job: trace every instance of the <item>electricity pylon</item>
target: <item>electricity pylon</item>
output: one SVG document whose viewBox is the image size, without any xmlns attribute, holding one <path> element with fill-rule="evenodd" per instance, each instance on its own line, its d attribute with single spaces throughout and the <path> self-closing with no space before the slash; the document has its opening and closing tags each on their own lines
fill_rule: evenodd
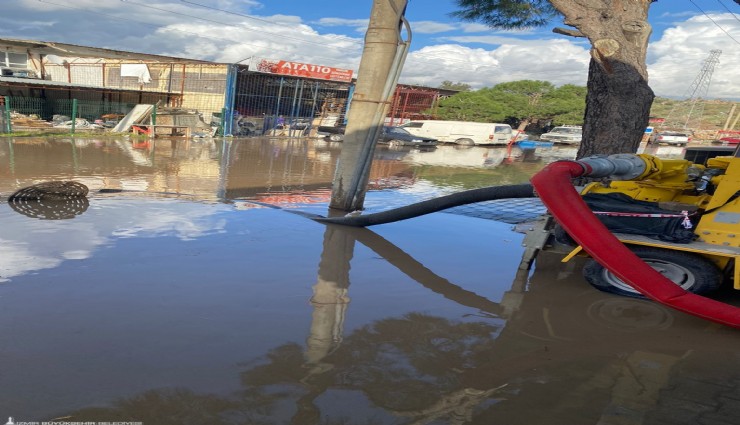
<svg viewBox="0 0 740 425">
<path fill-rule="evenodd" d="M 671 109 L 662 126 L 667 127 L 677 127 L 681 126 L 685 129 L 694 128 L 699 129 L 701 126 L 701 121 L 706 98 L 714 69 L 719 62 L 719 57 L 722 50 L 711 50 L 709 56 L 704 62 L 701 70 L 684 95 L 685 100 L 680 101 Z"/>
</svg>

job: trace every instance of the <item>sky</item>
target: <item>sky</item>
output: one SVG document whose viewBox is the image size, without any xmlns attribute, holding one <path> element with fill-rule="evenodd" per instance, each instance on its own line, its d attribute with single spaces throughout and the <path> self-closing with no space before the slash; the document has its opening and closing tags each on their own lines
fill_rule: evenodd
<svg viewBox="0 0 740 425">
<path fill-rule="evenodd" d="M 363 40 L 372 6 L 372 0 L 42 0 L 0 0 L 0 37 L 40 40 L 213 61 L 255 65 L 260 58 L 292 61 L 357 70 L 362 53 Z M 587 41 L 555 34 L 551 28 L 564 25 L 557 21 L 544 28 L 513 31 L 493 30 L 479 23 L 461 21 L 451 16 L 456 9 L 455 0 L 409 0 L 406 16 L 411 28 L 411 47 L 400 79 L 401 83 L 436 87 L 444 80 L 469 84 L 475 89 L 494 86 L 499 83 L 527 79 L 548 81 L 558 86 L 564 84 L 586 85 L 590 46 Z M 722 51 L 706 95 L 709 99 L 740 99 L 740 81 L 737 77 L 736 64 L 740 62 L 740 6 L 732 0 L 659 0 L 651 6 L 648 20 L 653 28 L 647 58 L 650 85 L 658 96 L 680 98 L 702 93 L 702 89 L 696 90 L 696 82 L 712 49 Z"/>
</svg>

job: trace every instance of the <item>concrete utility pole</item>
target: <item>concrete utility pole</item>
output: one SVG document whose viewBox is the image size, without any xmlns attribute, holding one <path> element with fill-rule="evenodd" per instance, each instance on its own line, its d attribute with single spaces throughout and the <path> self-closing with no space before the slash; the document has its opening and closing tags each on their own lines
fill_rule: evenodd
<svg viewBox="0 0 740 425">
<path fill-rule="evenodd" d="M 375 143 L 381 132 L 389 101 L 395 87 L 409 44 L 401 39 L 400 31 L 407 0 L 374 0 L 369 24 L 365 39 L 364 49 L 358 73 L 356 86 L 349 110 L 343 145 L 334 178 L 330 208 L 346 211 L 361 210 L 363 205 Z"/>
</svg>

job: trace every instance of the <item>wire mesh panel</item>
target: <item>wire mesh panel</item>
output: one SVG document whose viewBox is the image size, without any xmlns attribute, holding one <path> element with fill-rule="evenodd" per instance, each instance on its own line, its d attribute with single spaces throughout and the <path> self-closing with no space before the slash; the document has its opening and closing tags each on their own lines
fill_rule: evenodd
<svg viewBox="0 0 740 425">
<path fill-rule="evenodd" d="M 102 59 L 69 58 L 64 64 L 44 63 L 44 80 L 50 81 L 54 84 L 63 83 L 69 85 L 66 91 L 39 93 L 29 96 L 50 99 L 73 98 L 95 102 L 116 102 L 124 104 L 154 104 L 159 102 L 160 106 L 180 107 L 197 111 L 205 122 L 209 123 L 213 114 L 221 111 L 224 106 L 227 80 L 228 65 L 211 63 L 171 63 Z"/>
<path fill-rule="evenodd" d="M 173 64 L 161 70 L 164 74 L 169 75 L 166 79 L 166 86 L 162 86 L 166 91 L 180 94 L 182 101 L 179 105 L 172 105 L 197 111 L 206 123 L 212 123 L 214 114 L 220 113 L 225 104 L 225 98 L 228 69 L 228 65 L 220 64 Z"/>
<path fill-rule="evenodd" d="M 124 116 L 138 103 L 155 104 L 167 96 L 151 94 L 147 96 L 129 95 L 105 96 L 98 92 L 84 91 L 54 90 L 46 90 L 46 98 L 8 96 L 10 109 L 15 113 L 30 116 L 36 116 L 42 120 L 51 121 L 56 116 L 62 116 L 71 117 L 73 113 L 73 100 L 78 99 L 77 117 L 86 119 L 91 122 L 104 118 L 108 115 Z M 128 98 L 129 102 L 108 101 L 108 97 L 124 100 Z M 96 98 L 99 100 L 93 100 L 89 98 Z"/>
<path fill-rule="evenodd" d="M 433 119 L 437 104 L 440 95 L 439 90 L 398 85 L 394 93 L 387 121 L 392 125 L 400 125 L 410 120 L 419 119 Z"/>
<path fill-rule="evenodd" d="M 235 111 L 233 131 L 234 136 L 270 135 L 295 137 L 312 136 L 319 125 L 333 125 L 344 120 L 351 84 L 266 74 L 240 70 L 237 79 L 234 107 Z"/>
<path fill-rule="evenodd" d="M 41 117 L 43 115 L 45 102 L 43 99 L 36 98 L 8 96 L 8 103 L 11 110 L 16 113 L 27 115 L 37 115 Z"/>
</svg>

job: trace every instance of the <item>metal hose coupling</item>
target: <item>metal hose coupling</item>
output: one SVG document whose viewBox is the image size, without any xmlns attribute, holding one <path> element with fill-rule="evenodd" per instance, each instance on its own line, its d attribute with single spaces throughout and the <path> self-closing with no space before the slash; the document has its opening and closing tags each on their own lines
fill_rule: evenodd
<svg viewBox="0 0 740 425">
<path fill-rule="evenodd" d="M 575 162 L 581 163 L 587 171 L 583 175 L 596 178 L 607 177 L 616 180 L 633 180 L 645 174 L 648 169 L 648 165 L 645 159 L 635 154 L 614 154 L 609 156 L 603 155 L 599 155 L 583 158 Z"/>
</svg>

